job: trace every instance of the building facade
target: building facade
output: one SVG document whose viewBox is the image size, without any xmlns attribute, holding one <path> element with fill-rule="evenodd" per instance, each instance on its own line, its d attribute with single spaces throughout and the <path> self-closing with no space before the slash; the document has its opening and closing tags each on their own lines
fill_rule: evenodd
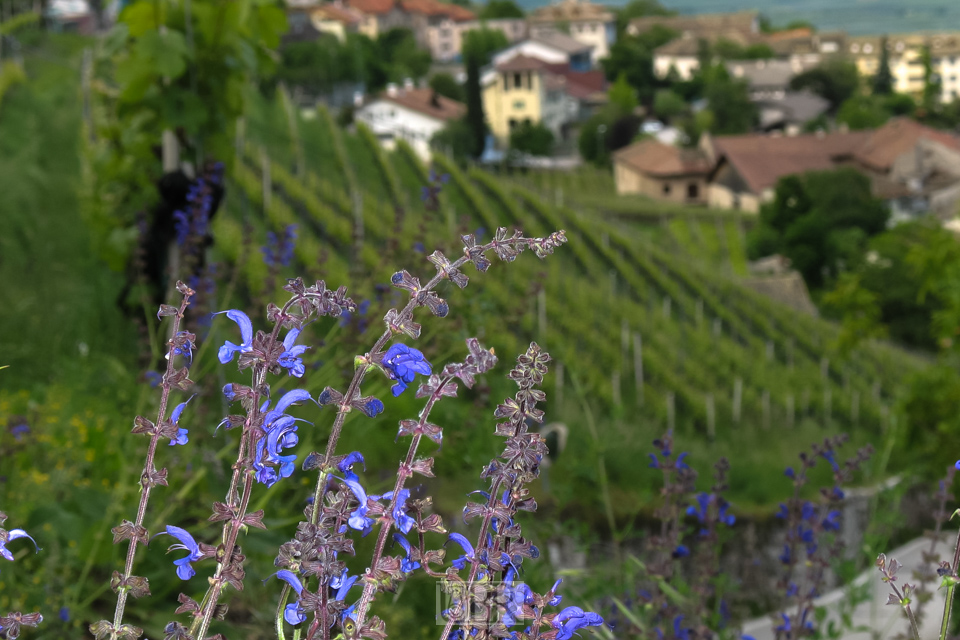
<svg viewBox="0 0 960 640">
<path fill-rule="evenodd" d="M 586 0 L 561 0 L 548 6 L 538 8 L 529 14 L 530 34 L 534 37 L 543 37 L 559 31 L 564 32 L 574 39 L 592 48 L 590 57 L 595 65 L 601 58 L 607 57 L 616 35 L 614 14 L 603 6 Z"/>
<path fill-rule="evenodd" d="M 463 104 L 439 95 L 429 89 L 421 89 L 410 86 L 402 88 L 391 85 L 387 90 L 358 109 L 355 117 L 357 121 L 366 125 L 372 130 L 385 148 L 392 149 L 397 141 L 401 139 L 407 141 L 422 159 L 429 160 L 431 154 L 430 142 L 434 135 L 446 126 L 452 120 L 462 118 L 467 111 Z"/>
</svg>

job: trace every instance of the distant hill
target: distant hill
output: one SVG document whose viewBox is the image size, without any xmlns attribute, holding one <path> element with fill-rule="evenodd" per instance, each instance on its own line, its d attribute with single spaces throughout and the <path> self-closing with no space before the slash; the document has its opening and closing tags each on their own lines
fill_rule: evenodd
<svg viewBox="0 0 960 640">
<path fill-rule="evenodd" d="M 960 29 L 960 3 L 953 0 L 832 0 L 754 0 L 748 3 L 741 0 L 661 0 L 664 6 L 682 13 L 710 13 L 757 9 L 766 15 L 776 24 L 784 24 L 794 20 L 805 20 L 814 24 L 821 30 L 844 30 L 852 34 L 875 34 L 938 29 Z M 544 0 L 519 0 L 519 4 L 527 10 L 547 4 Z M 612 0 L 606 3 L 613 6 L 625 4 L 626 0 Z"/>
</svg>

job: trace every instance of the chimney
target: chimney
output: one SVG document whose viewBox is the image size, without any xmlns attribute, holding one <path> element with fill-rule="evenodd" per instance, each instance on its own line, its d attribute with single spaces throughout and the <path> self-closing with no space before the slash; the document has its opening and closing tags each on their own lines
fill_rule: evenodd
<svg viewBox="0 0 960 640">
<path fill-rule="evenodd" d="M 408 91 L 414 89 L 414 82 L 412 78 L 405 78 L 404 83 L 404 90 Z"/>
<path fill-rule="evenodd" d="M 388 83 L 386 87 L 387 95 L 390 97 L 396 97 L 398 93 L 398 88 L 396 83 Z"/>
</svg>

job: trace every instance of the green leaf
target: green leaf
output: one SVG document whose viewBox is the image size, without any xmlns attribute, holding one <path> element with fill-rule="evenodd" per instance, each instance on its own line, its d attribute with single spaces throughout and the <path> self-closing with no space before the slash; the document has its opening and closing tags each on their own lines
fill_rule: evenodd
<svg viewBox="0 0 960 640">
<path fill-rule="evenodd" d="M 620 611 L 630 622 L 632 624 L 639 629 L 644 630 L 646 629 L 646 627 L 633 611 L 632 611 L 623 603 L 618 599 L 614 597 L 612 599 L 614 603 Z"/>
<path fill-rule="evenodd" d="M 153 69 L 156 74 L 173 80 L 183 74 L 186 69 L 186 61 L 189 57 L 189 51 L 183 34 L 178 31 L 169 30 L 164 33 L 157 31 L 151 31 L 144 34 L 136 43 L 136 55 L 152 62 Z"/>
<path fill-rule="evenodd" d="M 256 27 L 259 33 L 262 45 L 268 48 L 273 49 L 279 45 L 281 35 L 287 31 L 288 25 L 285 12 L 277 6 L 271 4 L 257 7 L 255 14 Z"/>
<path fill-rule="evenodd" d="M 155 76 L 151 63 L 137 56 L 131 56 L 117 63 L 115 71 L 115 77 L 121 88 L 120 100 L 124 102 L 136 102 L 142 99 L 145 93 L 152 83 Z"/>
<path fill-rule="evenodd" d="M 151 30 L 155 29 L 165 21 L 165 3 L 148 0 L 140 0 L 127 6 L 120 14 L 118 22 L 127 25 L 131 37 L 138 38 Z"/>
</svg>

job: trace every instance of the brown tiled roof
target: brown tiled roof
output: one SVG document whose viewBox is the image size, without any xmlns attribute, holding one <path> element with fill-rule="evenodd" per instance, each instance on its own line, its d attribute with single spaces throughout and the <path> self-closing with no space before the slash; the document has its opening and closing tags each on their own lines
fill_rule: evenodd
<svg viewBox="0 0 960 640">
<path fill-rule="evenodd" d="M 455 21 L 467 21 L 476 19 L 475 14 L 470 10 L 451 3 L 441 2 L 438 0 L 401 0 L 400 3 L 402 8 L 406 11 L 412 13 L 418 13 L 430 16 L 446 16 Z"/>
<path fill-rule="evenodd" d="M 546 69 L 549 65 L 540 59 L 522 54 L 519 54 L 496 66 L 497 71 L 510 72 L 541 70 Z"/>
<path fill-rule="evenodd" d="M 778 179 L 784 176 L 815 170 L 825 170 L 835 167 L 836 158 L 852 155 L 871 136 L 870 132 L 860 131 L 846 133 L 810 134 L 790 137 L 759 135 L 723 136 L 714 138 L 713 143 L 718 161 L 725 158 L 736 170 L 753 193 L 758 194 L 774 186 Z"/>
<path fill-rule="evenodd" d="M 389 13 L 395 6 L 394 0 L 349 0 L 349 6 L 365 14 L 382 14 Z"/>
<path fill-rule="evenodd" d="M 325 4 L 312 10 L 311 15 L 315 17 L 320 17 L 321 19 L 332 20 L 346 24 L 355 24 L 360 23 L 361 19 L 356 10 L 352 10 L 346 7 L 339 6 L 332 4 Z"/>
<path fill-rule="evenodd" d="M 607 88 L 607 83 L 604 73 L 599 70 L 592 70 L 583 72 L 571 70 L 569 65 L 559 64 L 546 65 L 550 73 L 562 78 L 564 90 L 571 96 L 578 99 L 584 99 L 599 93 L 605 92 Z"/>
<path fill-rule="evenodd" d="M 658 177 L 666 177 L 686 175 L 706 175 L 711 169 L 710 161 L 697 149 L 683 149 L 662 143 L 656 140 L 648 139 L 633 144 L 615 153 L 614 158 L 615 162 L 626 164 L 631 168 L 643 173 Z"/>
<path fill-rule="evenodd" d="M 391 96 L 386 92 L 380 94 L 379 99 L 385 100 L 440 120 L 451 120 L 463 117 L 466 113 L 466 108 L 464 104 L 450 99 L 435 93 L 432 89 L 398 89 L 395 94 Z"/>
<path fill-rule="evenodd" d="M 559 21 L 574 22 L 581 20 L 594 20 L 609 21 L 613 20 L 613 15 L 605 6 L 593 3 L 588 0 L 562 0 L 557 3 L 535 9 L 529 16 L 530 22 L 555 22 Z"/>
<path fill-rule="evenodd" d="M 813 35 L 813 31 L 808 27 L 800 27 L 771 33 L 766 35 L 767 42 L 775 42 L 785 40 L 803 38 L 811 38 Z"/>
<path fill-rule="evenodd" d="M 908 118 L 894 118 L 878 129 L 872 132 L 867 140 L 852 153 L 855 159 L 870 168 L 879 171 L 888 171 L 897 157 L 914 148 L 918 140 L 922 138 L 937 142 L 951 149 L 960 150 L 960 139 L 950 133 L 930 128 Z"/>
</svg>

